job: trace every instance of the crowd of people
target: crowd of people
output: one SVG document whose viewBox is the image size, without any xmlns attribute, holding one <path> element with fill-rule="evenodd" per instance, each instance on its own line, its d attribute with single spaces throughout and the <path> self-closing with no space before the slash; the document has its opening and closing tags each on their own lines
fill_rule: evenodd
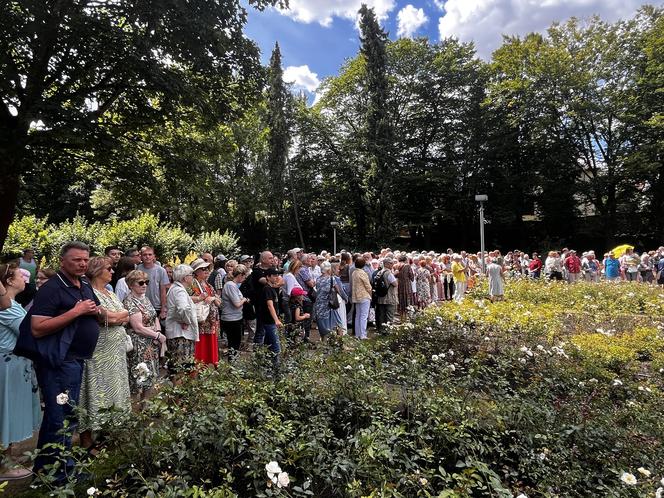
<svg viewBox="0 0 664 498">
<path fill-rule="evenodd" d="M 376 253 L 308 253 L 297 247 L 282 256 L 268 251 L 229 259 L 221 254 L 202 253 L 189 264 L 160 264 L 152 246 L 122 250 L 117 247 L 106 247 L 103 256 L 91 256 L 89 247 L 81 242 L 69 242 L 61 249 L 59 271 L 38 267 L 33 250 L 28 248 L 20 259 L 0 265 L 0 349 L 4 360 L 0 369 L 0 442 L 9 458 L 12 443 L 28 439 L 39 426 L 38 454 L 33 471 L 38 472 L 61 458 L 61 449 L 70 447 L 74 428 L 80 435 L 80 444 L 93 453 L 98 450 L 95 435 L 103 426 L 103 414 L 110 409 L 129 414 L 163 378 L 176 383 L 199 368 L 216 365 L 224 355 L 232 363 L 241 351 L 267 346 L 278 373 L 282 336 L 292 341 L 313 342 L 312 328 L 323 342 L 332 334 L 353 336 L 362 341 L 368 338 L 367 328 L 372 324 L 378 334 L 386 333 L 388 323 L 403 320 L 410 307 L 421 308 L 445 301 L 461 301 L 483 273 L 487 276 L 490 300 L 502 300 L 506 277 L 596 282 L 601 279 L 664 284 L 664 247 L 638 255 L 629 247 L 618 259 L 612 250 L 599 259 L 592 250 L 578 255 L 575 250 L 550 251 L 544 259 L 537 253 L 491 251 L 484 255 L 448 250 L 444 253 L 393 251 L 387 247 Z M 4 479 L 27 477 L 32 471 L 11 464 L 4 472 Z M 59 478 L 66 479 L 72 471 L 73 461 L 65 459 L 58 471 Z"/>
</svg>

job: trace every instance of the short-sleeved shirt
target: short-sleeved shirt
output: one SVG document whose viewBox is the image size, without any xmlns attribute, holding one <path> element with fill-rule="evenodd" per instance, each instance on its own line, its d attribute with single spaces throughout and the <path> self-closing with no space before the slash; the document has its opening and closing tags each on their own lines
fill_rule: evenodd
<svg viewBox="0 0 664 498">
<path fill-rule="evenodd" d="M 466 280 L 465 269 L 462 264 L 461 264 L 456 261 L 454 261 L 451 266 L 451 270 L 453 274 L 454 280 L 457 282 L 465 282 Z"/>
<path fill-rule="evenodd" d="M 253 301 L 257 303 L 261 300 L 262 296 L 262 292 L 264 284 L 260 283 L 260 279 L 266 277 L 267 269 L 264 269 L 259 266 L 257 266 L 252 269 L 252 271 L 250 275 L 251 287 L 253 290 L 254 295 L 249 298 L 253 298 Z"/>
<path fill-rule="evenodd" d="M 607 258 L 604 260 L 605 270 L 605 274 L 607 278 L 615 278 L 619 276 L 620 266 L 620 262 L 616 259 Z"/>
<path fill-rule="evenodd" d="M 310 288 L 307 284 L 308 281 L 313 280 L 313 276 L 310 268 L 306 267 L 302 267 L 296 276 L 297 281 L 306 292 Z"/>
<path fill-rule="evenodd" d="M 162 306 L 161 305 L 160 286 L 170 284 L 168 274 L 164 268 L 155 264 L 152 268 L 145 268 L 143 264 L 139 264 L 137 269 L 147 274 L 150 281 L 147 288 L 146 295 L 152 304 L 156 311 L 160 311 Z"/>
<path fill-rule="evenodd" d="M 283 287 L 285 294 L 289 297 L 291 293 L 293 288 L 297 287 L 303 290 L 301 286 L 297 281 L 296 277 L 291 273 L 285 273 L 283 276 L 284 283 Z"/>
<path fill-rule="evenodd" d="M 258 318 L 263 324 L 275 324 L 275 322 L 268 307 L 268 301 L 272 301 L 276 313 L 279 308 L 278 297 L 277 290 L 266 284 L 261 291 L 261 296 L 256 306 Z"/>
<path fill-rule="evenodd" d="M 56 276 L 48 280 L 39 290 L 35 296 L 30 312 L 30 316 L 55 317 L 61 315 L 74 307 L 78 301 L 91 299 L 99 306 L 99 301 L 95 294 L 89 281 L 84 278 L 80 278 L 80 287 L 75 286 L 62 272 L 57 272 Z M 71 358 L 82 359 L 91 359 L 99 337 L 99 324 L 95 315 L 81 315 L 72 322 L 76 327 L 76 331 L 69 349 L 67 356 Z"/>
<path fill-rule="evenodd" d="M 213 282 L 209 282 L 213 287 L 216 290 L 223 290 L 226 274 L 225 270 L 221 268 L 220 267 L 217 271 L 216 269 L 216 274 L 213 280 Z"/>
<path fill-rule="evenodd" d="M 244 298 L 239 287 L 234 281 L 230 280 L 225 283 L 221 294 L 222 306 L 221 321 L 235 321 L 243 319 L 243 308 L 236 307 L 235 302 L 241 302 Z"/>
</svg>

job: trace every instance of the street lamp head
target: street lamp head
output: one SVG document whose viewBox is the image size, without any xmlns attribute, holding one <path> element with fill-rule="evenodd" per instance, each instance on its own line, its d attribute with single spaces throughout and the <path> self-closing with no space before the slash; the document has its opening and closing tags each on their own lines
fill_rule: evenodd
<svg viewBox="0 0 664 498">
<path fill-rule="evenodd" d="M 340 223 L 336 221 L 332 221 L 331 223 L 330 221 L 330 225 L 333 227 L 337 227 L 339 224 Z"/>
<path fill-rule="evenodd" d="M 475 195 L 475 201 L 478 202 L 484 202 L 488 200 L 488 196 L 486 195 Z"/>
</svg>

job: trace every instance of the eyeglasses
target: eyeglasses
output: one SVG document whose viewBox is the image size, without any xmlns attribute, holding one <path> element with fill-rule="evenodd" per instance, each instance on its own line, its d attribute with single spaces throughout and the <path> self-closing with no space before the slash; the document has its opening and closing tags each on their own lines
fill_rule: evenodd
<svg viewBox="0 0 664 498">
<path fill-rule="evenodd" d="M 150 281 L 151 280 L 141 280 L 136 282 L 136 284 L 140 286 L 147 285 L 149 285 Z"/>
</svg>

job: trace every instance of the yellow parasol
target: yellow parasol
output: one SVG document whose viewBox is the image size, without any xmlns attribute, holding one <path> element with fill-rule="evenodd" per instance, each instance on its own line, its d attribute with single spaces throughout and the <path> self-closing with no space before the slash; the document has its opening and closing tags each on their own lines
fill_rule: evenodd
<svg viewBox="0 0 664 498">
<path fill-rule="evenodd" d="M 618 246 L 611 250 L 616 258 L 620 258 L 623 254 L 624 255 L 628 248 L 634 250 L 634 246 L 628 244 L 625 244 Z"/>
</svg>

